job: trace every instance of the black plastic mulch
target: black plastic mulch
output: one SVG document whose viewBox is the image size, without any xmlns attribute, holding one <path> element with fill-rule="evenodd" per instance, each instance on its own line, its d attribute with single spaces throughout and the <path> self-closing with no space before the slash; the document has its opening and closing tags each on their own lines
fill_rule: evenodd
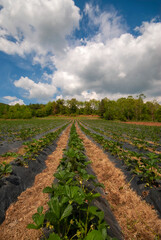
<svg viewBox="0 0 161 240">
<path fill-rule="evenodd" d="M 5 219 L 5 215 L 6 211 L 10 205 L 12 203 L 16 201 L 18 196 L 29 187 L 33 185 L 35 177 L 38 173 L 42 172 L 46 167 L 45 160 L 47 159 L 48 155 L 52 153 L 56 148 L 57 146 L 56 142 L 57 140 L 56 139 L 53 143 L 42 151 L 40 153 L 36 160 L 32 160 L 28 161 L 28 167 L 21 166 L 13 162 L 11 163 L 13 171 L 12 172 L 8 177 L 3 177 L 5 178 L 0 179 L 0 225 Z"/>
<path fill-rule="evenodd" d="M 130 183 L 131 188 L 144 200 L 152 206 L 153 206 L 157 213 L 159 218 L 161 218 L 161 180 L 157 180 L 157 184 L 154 186 L 149 187 L 145 186 L 147 182 L 143 182 L 140 177 L 133 173 L 132 173 L 131 169 L 126 166 L 123 161 L 116 157 L 111 155 L 108 151 L 104 150 L 101 145 L 97 143 L 89 136 L 85 134 L 88 138 L 100 148 L 101 148 L 108 157 L 110 161 L 114 163 L 117 168 L 121 169 L 125 176 L 128 183 Z M 85 127 L 91 131 L 91 129 L 86 126 Z M 92 132 L 97 134 L 98 133 L 93 130 Z"/>
</svg>

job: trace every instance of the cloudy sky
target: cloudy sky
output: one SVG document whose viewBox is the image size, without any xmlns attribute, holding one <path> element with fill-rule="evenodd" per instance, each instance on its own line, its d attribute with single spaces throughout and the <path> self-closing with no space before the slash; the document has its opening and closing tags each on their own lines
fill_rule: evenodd
<svg viewBox="0 0 161 240">
<path fill-rule="evenodd" d="M 0 102 L 7 103 L 12 105 L 16 104 L 43 103 L 61 98 L 70 99 L 74 97 L 79 100 L 100 99 L 107 97 L 110 99 L 115 99 L 131 95 L 135 97 L 140 93 L 144 93 L 149 100 L 155 99 L 161 104 L 161 0 L 155 0 L 62 0 L 0 0 Z"/>
</svg>

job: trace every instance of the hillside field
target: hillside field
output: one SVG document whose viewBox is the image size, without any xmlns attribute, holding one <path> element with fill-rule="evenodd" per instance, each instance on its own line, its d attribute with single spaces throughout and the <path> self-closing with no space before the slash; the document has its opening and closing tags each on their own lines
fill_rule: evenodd
<svg viewBox="0 0 161 240">
<path fill-rule="evenodd" d="M 84 115 L 71 117 L 62 116 L 21 120 L 0 120 L 0 230 L 2 240 L 21 239 L 78 240 L 89 240 L 124 239 L 157 240 L 161 239 L 161 123 L 109 121 L 102 119 L 97 115 Z"/>
</svg>

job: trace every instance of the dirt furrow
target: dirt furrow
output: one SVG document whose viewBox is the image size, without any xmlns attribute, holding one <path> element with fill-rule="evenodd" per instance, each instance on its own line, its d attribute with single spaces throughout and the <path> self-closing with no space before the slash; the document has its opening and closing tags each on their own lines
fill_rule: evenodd
<svg viewBox="0 0 161 240">
<path fill-rule="evenodd" d="M 44 210 L 47 210 L 48 206 L 47 205 L 48 198 L 48 194 L 41 193 L 46 186 L 50 186 L 53 182 L 54 179 L 53 174 L 56 170 L 63 155 L 63 149 L 66 148 L 70 130 L 70 125 L 63 133 L 59 139 L 57 143 L 57 147 L 55 151 L 50 155 L 48 157 L 46 161 L 46 169 L 35 177 L 35 181 L 33 186 L 25 191 L 18 197 L 18 201 L 12 204 L 8 209 L 6 213 L 6 218 L 4 222 L 0 226 L 0 239 L 3 240 L 34 240 L 38 239 L 42 235 L 40 231 L 36 230 L 30 230 L 26 228 L 27 224 L 32 223 L 32 216 L 37 210 L 38 206 L 44 206 Z"/>
<path fill-rule="evenodd" d="M 125 176 L 121 170 L 115 167 L 115 166 L 109 159 L 107 155 L 103 151 L 103 150 L 85 136 L 77 126 L 77 130 L 84 144 L 87 156 L 92 162 L 92 167 L 96 174 L 99 182 L 103 183 L 105 186 L 106 198 L 109 203 L 114 214 L 122 229 L 124 236 L 126 240 L 148 240 L 161 239 L 161 221 L 158 217 L 154 209 L 148 204 L 144 201 L 130 188 L 130 184 L 126 182 Z"/>
</svg>

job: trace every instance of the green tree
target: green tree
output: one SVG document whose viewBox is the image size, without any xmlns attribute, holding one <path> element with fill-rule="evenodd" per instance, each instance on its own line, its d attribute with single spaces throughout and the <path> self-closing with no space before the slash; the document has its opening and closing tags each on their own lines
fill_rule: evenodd
<svg viewBox="0 0 161 240">
<path fill-rule="evenodd" d="M 156 111 L 155 115 L 155 119 L 159 122 L 161 122 L 161 107 L 160 104 Z"/>
<path fill-rule="evenodd" d="M 77 106 L 79 103 L 75 98 L 70 99 L 72 100 L 67 100 L 67 105 L 69 109 L 70 114 L 75 114 L 79 112 L 79 110 Z"/>
<path fill-rule="evenodd" d="M 156 113 L 159 108 L 159 103 L 158 105 L 157 101 L 153 100 L 155 101 L 151 102 L 149 101 L 145 103 L 145 106 L 146 110 L 144 119 L 146 120 L 155 121 L 156 119 Z"/>
<path fill-rule="evenodd" d="M 110 99 L 106 104 L 105 109 L 105 113 L 103 115 L 106 120 L 113 120 L 117 119 L 117 105 L 115 101 L 114 100 L 110 101 Z"/>
<path fill-rule="evenodd" d="M 66 112 L 65 102 L 64 99 L 59 99 L 56 101 L 55 112 L 57 114 L 65 114 Z"/>
<path fill-rule="evenodd" d="M 36 114 L 38 113 L 36 113 L 38 109 L 42 109 L 44 106 L 44 104 L 29 104 L 29 106 L 28 106 L 31 111 L 33 117 L 34 117 L 38 116 Z"/>
<path fill-rule="evenodd" d="M 7 116 L 9 109 L 10 106 L 6 104 L 0 103 L 0 118 L 7 118 Z"/>
<path fill-rule="evenodd" d="M 105 99 L 102 99 L 99 105 L 98 111 L 100 116 L 103 117 L 105 112 L 106 112 L 107 105 L 110 100 L 107 98 L 103 98 Z"/>
<path fill-rule="evenodd" d="M 91 99 L 90 102 L 91 107 L 93 115 L 94 114 L 98 114 L 99 107 L 100 101 L 99 100 Z"/>
<path fill-rule="evenodd" d="M 136 97 L 139 98 L 135 100 L 135 110 L 136 120 L 138 121 L 143 120 L 142 117 L 143 110 L 144 106 L 144 101 L 142 100 L 146 98 L 147 97 L 143 94 L 141 94 Z"/>
<path fill-rule="evenodd" d="M 46 116 L 48 116 L 52 114 L 53 110 L 53 103 L 52 102 L 48 102 L 45 106 L 44 111 L 45 109 Z"/>
<path fill-rule="evenodd" d="M 35 113 L 36 117 L 45 117 L 46 116 L 45 107 L 42 108 L 35 111 L 37 112 Z"/>
<path fill-rule="evenodd" d="M 84 114 L 90 115 L 91 113 L 92 115 L 92 111 L 91 102 L 89 101 L 85 101 L 84 105 L 85 103 L 84 110 Z"/>
</svg>

